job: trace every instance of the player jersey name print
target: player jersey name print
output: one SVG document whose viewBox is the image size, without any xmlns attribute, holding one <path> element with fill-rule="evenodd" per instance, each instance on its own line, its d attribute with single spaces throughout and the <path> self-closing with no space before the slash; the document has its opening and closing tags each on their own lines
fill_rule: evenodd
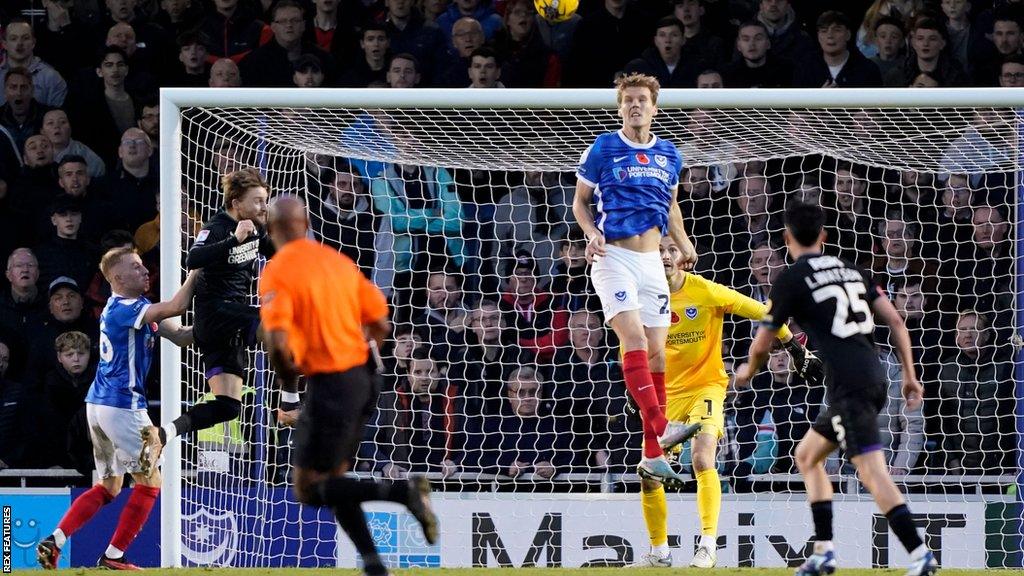
<svg viewBox="0 0 1024 576">
<path fill-rule="evenodd" d="M 620 131 L 601 134 L 583 154 L 577 172 L 579 179 L 594 188 L 596 225 L 610 241 L 640 234 L 653 227 L 658 227 L 663 234 L 667 232 L 668 212 L 673 190 L 678 184 L 678 175 L 682 168 L 682 160 L 676 148 L 671 142 L 652 136 L 650 142 L 641 145 L 628 140 Z"/>
</svg>

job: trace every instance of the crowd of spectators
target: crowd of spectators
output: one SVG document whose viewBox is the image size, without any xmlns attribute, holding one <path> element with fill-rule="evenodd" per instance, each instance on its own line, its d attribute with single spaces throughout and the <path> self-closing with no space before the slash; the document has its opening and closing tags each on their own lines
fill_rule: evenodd
<svg viewBox="0 0 1024 576">
<path fill-rule="evenodd" d="M 157 280 L 159 247 L 158 178 L 159 87 L 606 87 L 622 70 L 652 73 L 664 87 L 741 87 L 1024 86 L 1020 3 L 1012 1 L 583 0 L 578 14 L 557 25 L 539 18 L 527 0 L 6 0 L 0 8 L 3 48 L 0 54 L 0 255 L 7 267 L 0 295 L 0 467 L 67 467 L 89 472 L 91 456 L 81 405 L 99 357 L 98 317 L 111 289 L 96 268 L 103 250 L 134 245 Z M 580 232 L 571 226 L 572 175 L 537 172 L 514 173 L 309 158 L 307 193 L 316 237 L 348 254 L 392 298 L 396 329 L 388 344 L 381 404 L 361 453 L 360 468 L 398 477 L 410 470 L 484 472 L 544 479 L 569 471 L 627 471 L 637 458 L 640 438 L 636 418 L 628 415 L 618 356 L 589 285 Z M 897 401 L 900 375 L 886 334 L 877 334 L 880 358 L 890 366 L 891 401 L 881 421 L 893 472 L 998 472 L 1014 462 L 1011 365 L 1005 347 L 1013 321 L 1008 176 L 998 171 L 1009 153 L 990 137 L 1002 120 L 979 114 L 945 153 L 943 173 L 884 170 L 820 157 L 687 167 L 681 179 L 680 201 L 701 255 L 698 271 L 762 301 L 787 258 L 781 245 L 781 213 L 787 198 L 816 199 L 829 210 L 829 249 L 873 271 L 908 323 L 927 396 L 923 411 L 907 413 Z M 736 479 L 764 470 L 791 471 L 793 445 L 816 415 L 823 394 L 796 380 L 781 354 L 747 389 L 731 390 L 727 412 L 730 432 L 721 463 Z M 215 189 L 216 176 L 245 164 L 228 140 L 213 142 L 208 181 L 193 184 Z M 752 326 L 730 323 L 724 352 L 730 363 L 744 357 Z M 186 204 L 186 237 L 209 214 Z"/>
</svg>

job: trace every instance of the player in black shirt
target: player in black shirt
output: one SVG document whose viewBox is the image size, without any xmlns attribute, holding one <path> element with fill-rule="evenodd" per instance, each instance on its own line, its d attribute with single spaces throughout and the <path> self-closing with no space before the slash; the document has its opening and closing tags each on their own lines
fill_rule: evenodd
<svg viewBox="0 0 1024 576">
<path fill-rule="evenodd" d="M 144 448 L 141 457 L 144 472 L 153 468 L 167 439 L 238 418 L 241 408 L 241 396 L 247 362 L 246 348 L 254 345 L 259 321 L 259 308 L 250 305 L 252 285 L 259 255 L 270 257 L 273 253 L 273 246 L 265 230 L 269 189 L 267 183 L 256 168 L 245 168 L 225 175 L 221 182 L 225 200 L 224 207 L 205 224 L 187 255 L 186 265 L 189 270 L 202 270 L 195 288 L 193 336 L 202 356 L 207 380 L 214 399 L 195 406 L 168 425 L 143 429 Z"/>
<path fill-rule="evenodd" d="M 837 566 L 832 544 L 832 487 L 822 463 L 840 445 L 889 521 L 889 525 L 914 560 L 906 576 L 932 575 L 939 569 L 933 554 L 923 543 L 900 491 L 892 481 L 883 455 L 877 420 L 886 400 L 886 378 L 872 340 L 875 316 L 889 326 L 902 367 L 902 393 L 910 411 L 921 405 L 923 389 L 917 379 L 911 352 L 909 335 L 898 312 L 866 272 L 837 257 L 821 254 L 825 238 L 824 215 L 819 206 L 794 201 L 787 207 L 785 240 L 794 264 L 780 275 L 772 287 L 767 313 L 750 348 L 750 361 L 736 370 L 737 388 L 750 380 L 765 363 L 778 330 L 792 318 L 815 340 L 828 370 L 827 383 L 828 405 L 797 447 L 795 457 L 804 480 L 815 526 L 814 552 L 796 572 L 796 576 L 814 576 L 833 573 Z"/>
</svg>

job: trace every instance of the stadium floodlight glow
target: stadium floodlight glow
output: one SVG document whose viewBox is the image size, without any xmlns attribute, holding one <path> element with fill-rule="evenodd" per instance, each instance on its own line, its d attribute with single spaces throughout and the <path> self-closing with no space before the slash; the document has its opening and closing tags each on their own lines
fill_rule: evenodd
<svg viewBox="0 0 1024 576">
<path fill-rule="evenodd" d="M 848 192 L 871 202 L 863 218 L 832 222 L 841 235 L 851 231 L 850 255 L 886 275 L 892 297 L 921 298 L 936 339 L 918 341 L 919 375 L 929 394 L 924 414 L 889 413 L 893 434 L 905 444 L 895 452 L 895 467 L 916 459 L 914 473 L 900 480 L 921 489 L 910 495 L 915 513 L 943 515 L 944 566 L 1010 566 L 1020 551 L 998 548 L 1021 539 L 1020 494 L 1024 494 L 1024 366 L 1003 353 L 1021 328 L 1020 250 L 1024 245 L 1019 209 L 1024 89 L 937 88 L 933 89 L 661 90 L 653 132 L 676 143 L 693 175 L 694 198 L 679 193 L 700 257 L 698 271 L 763 299 L 749 241 L 776 240 L 781 224 L 774 216 L 752 231 L 735 197 L 745 177 L 765 176 L 767 210 L 774 213 L 793 195 L 818 199 L 837 211 L 836 197 Z M 315 220 L 318 240 L 342 242 L 325 234 L 355 233 L 334 216 L 338 207 L 323 198 L 338 158 L 351 158 L 366 188 L 357 209 L 375 214 L 373 240 L 361 247 L 374 281 L 390 293 L 399 292 L 420 263 L 410 219 L 397 219 L 388 195 L 397 177 L 390 164 L 428 167 L 412 176 L 425 190 L 447 185 L 436 219 L 420 235 L 438 237 L 418 248 L 465 271 L 467 302 L 492 299 L 510 273 L 505 263 L 519 248 L 531 251 L 546 286 L 568 228 L 575 164 L 597 134 L 619 127 L 613 90 L 192 89 L 161 89 L 160 300 L 169 300 L 183 280 L 182 257 L 202 223 L 221 205 L 217 175 L 245 164 L 261 168 L 275 193 L 290 191 L 307 199 Z M 325 565 L 352 560 L 342 534 L 337 555 L 314 545 L 337 536 L 329 516 L 302 516 L 287 495 L 286 432 L 272 428 L 273 375 L 264 356 L 254 349 L 243 405 L 245 425 L 169 442 L 164 452 L 161 522 L 162 564 L 255 566 Z M 392 542 L 388 562 L 463 565 L 509 557 L 515 565 L 560 535 L 558 559 L 566 566 L 607 558 L 595 542 L 625 542 L 616 551 L 646 548 L 636 495 L 610 494 L 612 487 L 638 489 L 630 472 L 628 431 L 603 432 L 611 468 L 566 467 L 555 484 L 533 475 L 517 481 L 518 493 L 490 493 L 512 481 L 465 465 L 444 483 L 451 491 L 437 497 L 442 520 L 442 546 L 429 550 L 403 539 L 404 519 L 390 509 L 369 507 L 380 542 Z M 797 551 L 812 531 L 798 481 L 787 475 L 764 475 L 775 442 L 767 431 L 779 428 L 759 411 L 754 433 L 744 446 L 731 434 L 719 451 L 721 463 L 742 449 L 755 473 L 773 490 L 726 498 L 722 527 L 728 545 L 718 554 L 723 564 L 775 565 L 779 536 Z M 959 362 L 954 334 L 958 312 L 969 304 L 993 323 L 987 337 L 997 353 L 984 361 L 1004 399 L 958 412 L 957 381 L 989 383 L 972 363 Z M 853 477 L 836 461 L 830 465 L 839 486 L 837 516 L 853 543 L 843 551 L 844 566 L 902 562 L 895 549 L 873 555 L 883 541 Z M 168 423 L 206 392 L 199 355 L 161 342 L 161 422 Z M 947 252 L 973 240 L 971 219 L 955 206 L 958 186 L 972 190 L 973 202 L 993 204 L 1008 221 L 1006 252 Z M 912 250 L 927 263 L 909 281 L 885 266 L 888 218 L 910 225 Z M 671 498 L 673 530 L 684 542 L 700 528 L 687 495 Z M 466 377 L 459 392 L 473 405 L 452 415 L 469 423 L 483 405 L 496 402 Z M 622 388 L 603 384 L 583 399 L 605 411 L 621 409 Z M 539 369 L 551 389 L 580 390 L 552 359 Z M 398 434 L 380 434 L 374 456 L 408 467 L 393 443 Z M 562 423 L 580 429 L 601 419 L 587 411 L 565 415 Z M 564 174 L 540 179 L 532 193 L 521 174 L 532 171 Z M 400 379 L 393 352 L 384 361 L 390 383 Z M 729 344 L 739 350 L 747 325 L 736 324 Z M 986 540 L 986 511 L 1002 537 Z M 764 271 L 785 261 L 778 251 L 766 259 Z M 461 370 L 453 342 L 444 361 Z M 772 549 L 737 546 L 746 541 L 776 543 Z M 587 494 L 539 494 L 570 488 Z M 370 461 L 379 473 L 385 462 Z"/>
</svg>

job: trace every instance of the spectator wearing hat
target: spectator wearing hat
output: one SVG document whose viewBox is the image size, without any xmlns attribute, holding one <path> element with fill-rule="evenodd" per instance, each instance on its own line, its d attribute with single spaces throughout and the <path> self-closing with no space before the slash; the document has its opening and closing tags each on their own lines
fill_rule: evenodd
<svg viewBox="0 0 1024 576">
<path fill-rule="evenodd" d="M 850 43 L 852 35 L 849 19 L 843 13 L 836 11 L 826 11 L 820 15 L 816 23 L 817 37 L 820 51 L 818 55 L 808 57 L 803 65 L 797 67 L 793 83 L 798 87 L 882 87 L 881 76 L 877 66 L 861 54 L 859 50 Z"/>
<path fill-rule="evenodd" d="M 106 171 L 106 166 L 102 159 L 90 148 L 83 143 L 72 138 L 72 127 L 66 112 L 61 109 L 53 109 L 44 114 L 41 134 L 47 137 L 53 146 L 54 160 L 59 164 L 65 157 L 72 156 L 81 157 L 86 163 L 88 175 L 93 178 L 103 176 Z"/>
<path fill-rule="evenodd" d="M 776 56 L 770 51 L 771 42 L 767 27 L 760 21 L 750 21 L 740 25 L 737 33 L 736 44 L 737 57 L 731 62 L 723 67 L 721 75 L 725 87 L 731 88 L 776 87 L 787 87 L 791 85 L 793 73 L 791 63 Z"/>
<path fill-rule="evenodd" d="M 52 238 L 36 247 L 36 253 L 39 263 L 39 275 L 42 283 L 47 284 L 59 276 L 71 277 L 80 286 L 87 286 L 99 262 L 96 245 L 81 239 L 79 232 L 82 226 L 82 210 L 81 203 L 78 199 L 67 194 L 62 194 L 55 199 L 50 211 L 52 228 L 55 232 Z"/>
<path fill-rule="evenodd" d="M 58 184 L 62 192 L 77 201 L 82 215 L 82 226 L 79 232 L 79 237 L 93 243 L 97 242 L 106 230 L 115 224 L 115 211 L 103 197 L 102 188 L 98 186 L 89 174 L 85 159 L 80 156 L 67 155 L 57 165 Z M 52 225 L 48 213 L 45 223 L 47 233 L 51 230 Z"/>
<path fill-rule="evenodd" d="M 385 27 L 379 24 L 369 24 L 363 27 L 359 42 L 360 52 L 346 73 L 342 75 L 340 82 L 342 86 L 355 87 L 366 87 L 373 83 L 380 82 L 386 83 L 387 63 L 387 56 L 390 44 Z"/>
<path fill-rule="evenodd" d="M 388 86 L 392 88 L 413 88 L 419 86 L 422 76 L 419 70 L 420 65 L 418 60 L 413 54 L 407 53 L 398 53 L 391 58 L 387 70 L 386 78 Z"/>
<path fill-rule="evenodd" d="M 322 87 L 324 80 L 324 74 L 320 60 L 316 56 L 309 54 L 305 54 L 293 63 L 293 81 L 295 86 L 301 88 L 311 88 Z"/>
<path fill-rule="evenodd" d="M 255 49 L 239 62 L 239 67 L 243 84 L 248 87 L 293 87 L 293 63 L 304 54 L 312 54 L 320 59 L 325 75 L 325 81 L 329 84 L 334 82 L 336 74 L 334 59 L 327 53 L 314 45 L 302 43 L 306 23 L 301 5 L 294 0 L 281 0 L 272 8 L 272 21 L 270 27 L 274 34 L 269 41 Z"/>
<path fill-rule="evenodd" d="M 698 74 L 701 70 L 699 62 L 682 60 L 682 51 L 684 36 L 684 25 L 673 16 L 666 16 L 657 22 L 653 38 L 653 45 L 644 50 L 640 57 L 632 60 L 626 64 L 624 71 L 630 73 L 637 72 L 656 77 L 663 88 L 673 88 L 692 87 Z"/>
<path fill-rule="evenodd" d="M 178 53 L 178 65 L 174 70 L 173 74 L 169 80 L 169 85 L 184 87 L 203 87 L 208 85 L 209 79 L 210 63 L 208 59 L 208 50 L 199 33 L 194 31 L 187 31 L 177 37 Z"/>
<path fill-rule="evenodd" d="M 536 354 L 538 361 L 550 361 L 559 348 L 567 344 L 569 340 L 568 325 L 568 312 L 553 294 L 538 290 L 538 277 L 539 271 L 533 258 L 524 252 L 516 255 L 499 304 L 507 325 L 514 328 L 519 337 L 519 346 Z"/>
<path fill-rule="evenodd" d="M 28 369 L 25 380 L 37 384 L 44 375 L 56 366 L 56 352 L 54 344 L 57 337 L 65 332 L 77 331 L 86 334 L 94 344 L 98 341 L 98 323 L 84 313 L 84 300 L 81 286 L 73 279 L 66 276 L 60 276 L 51 281 L 48 287 L 48 306 L 47 313 L 38 317 L 36 321 L 30 323 L 28 329 Z"/>
</svg>

